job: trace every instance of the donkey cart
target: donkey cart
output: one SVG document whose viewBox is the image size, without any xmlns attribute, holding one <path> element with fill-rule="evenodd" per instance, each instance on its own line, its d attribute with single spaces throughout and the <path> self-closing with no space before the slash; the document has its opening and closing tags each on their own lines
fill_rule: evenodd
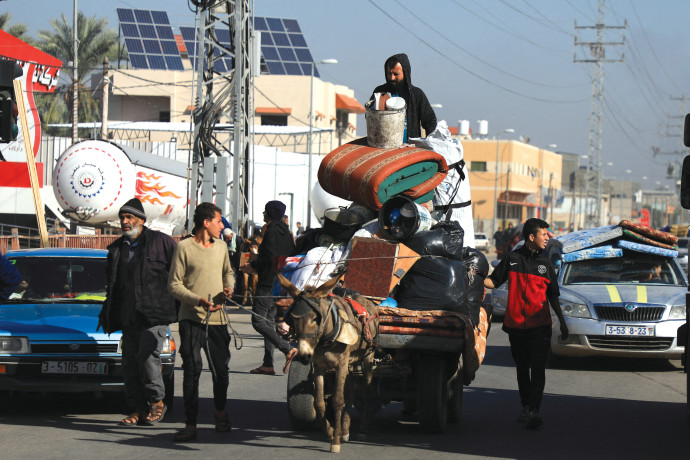
<svg viewBox="0 0 690 460">
<path fill-rule="evenodd" d="M 433 317 L 433 312 L 427 312 L 426 317 L 419 317 L 419 312 L 398 308 L 379 310 L 379 333 L 376 339 L 377 349 L 374 361 L 372 390 L 366 400 L 364 373 L 359 363 L 350 366 L 350 378 L 354 387 L 354 399 L 353 404 L 361 415 L 367 409 L 371 415 L 392 401 L 403 402 L 403 412 L 416 413 L 422 430 L 426 432 L 445 432 L 448 423 L 458 422 L 461 413 L 463 396 L 463 355 L 464 343 L 463 334 L 464 322 L 452 314 Z M 308 430 L 316 428 L 316 412 L 314 406 L 314 382 L 312 365 L 295 360 L 291 365 L 288 377 L 287 392 L 288 413 L 292 427 L 297 430 Z M 334 375 L 328 374 L 325 380 L 325 396 L 330 397 L 334 384 Z"/>
</svg>

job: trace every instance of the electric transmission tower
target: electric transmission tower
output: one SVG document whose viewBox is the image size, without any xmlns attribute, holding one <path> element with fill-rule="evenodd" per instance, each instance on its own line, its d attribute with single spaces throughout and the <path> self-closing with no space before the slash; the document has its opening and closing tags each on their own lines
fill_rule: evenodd
<svg viewBox="0 0 690 460">
<path fill-rule="evenodd" d="M 239 231 L 247 218 L 249 201 L 249 131 L 251 112 L 251 93 L 250 50 L 253 43 L 248 0 L 191 0 L 197 6 L 198 24 L 196 35 L 196 94 L 193 112 L 194 126 L 194 137 L 187 230 L 192 230 L 189 215 L 196 208 L 199 189 L 201 189 L 202 201 L 212 201 L 215 192 L 215 203 L 227 214 L 227 204 L 229 200 L 229 216 L 235 232 Z M 232 157 L 232 181 L 228 180 L 228 157 Z M 226 36 L 229 31 L 229 42 L 218 37 Z"/>
<path fill-rule="evenodd" d="M 578 26 L 575 21 L 575 30 L 592 29 L 596 31 L 596 41 L 580 41 L 576 35 L 575 40 L 575 45 L 589 47 L 590 59 L 578 59 L 574 56 L 574 62 L 593 63 L 591 102 L 590 106 L 587 172 L 585 176 L 585 226 L 589 228 L 601 225 L 602 183 L 602 158 L 603 132 L 604 63 L 612 63 L 623 62 L 624 56 L 622 52 L 619 59 L 606 59 L 606 46 L 625 45 L 625 39 L 623 35 L 620 41 L 605 41 L 605 32 L 609 29 L 627 29 L 627 20 L 623 26 L 608 26 L 604 24 L 605 0 L 598 0 L 597 23 L 592 26 Z M 591 173 L 595 164 L 597 172 L 596 197 L 594 208 L 590 210 L 589 184 L 592 178 Z"/>
</svg>

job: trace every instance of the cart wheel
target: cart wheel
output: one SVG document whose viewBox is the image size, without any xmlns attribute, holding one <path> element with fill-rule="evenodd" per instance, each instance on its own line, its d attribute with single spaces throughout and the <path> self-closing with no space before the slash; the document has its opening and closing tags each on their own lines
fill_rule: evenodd
<svg viewBox="0 0 690 460">
<path fill-rule="evenodd" d="M 448 381 L 448 423 L 456 423 L 459 421 L 462 410 L 463 400 L 463 392 L 464 388 L 463 381 L 463 358 L 461 354 L 455 373 L 454 372 Z"/>
<path fill-rule="evenodd" d="M 418 416 L 421 429 L 426 432 L 433 433 L 445 432 L 447 427 L 448 409 L 448 389 L 446 367 L 445 361 L 442 357 L 430 356 L 421 356 L 417 366 L 417 388 Z"/>
<path fill-rule="evenodd" d="M 297 360 L 293 360 L 288 374 L 287 385 L 287 403 L 289 419 L 291 427 L 295 430 L 302 431 L 307 431 L 316 429 L 316 413 L 314 405 L 314 386 L 312 368 L 311 363 L 305 364 Z"/>
</svg>

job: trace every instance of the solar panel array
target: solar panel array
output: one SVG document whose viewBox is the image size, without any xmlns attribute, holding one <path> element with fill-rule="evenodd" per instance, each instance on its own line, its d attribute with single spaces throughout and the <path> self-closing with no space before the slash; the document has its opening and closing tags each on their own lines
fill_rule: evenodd
<svg viewBox="0 0 690 460">
<path fill-rule="evenodd" d="M 271 75 L 311 75 L 313 59 L 297 21 L 293 19 L 255 17 L 254 30 L 261 32 L 261 49 L 263 58 Z M 319 76 L 318 69 L 314 67 L 314 76 Z"/>
<path fill-rule="evenodd" d="M 166 12 L 133 9 L 117 8 L 121 31 L 124 37 L 130 60 L 134 68 L 141 69 L 184 70 L 173 32 Z M 262 70 L 273 75 L 311 75 L 313 59 L 297 20 L 277 18 L 255 17 L 254 29 L 261 32 Z M 197 50 L 196 29 L 192 27 L 179 27 L 192 67 L 196 70 L 197 60 Z M 224 56 L 214 61 L 215 70 L 224 73 L 233 69 L 233 58 L 216 47 L 213 54 L 217 57 Z M 230 30 L 216 27 L 215 31 L 218 42 L 228 50 L 231 50 L 231 41 Z M 314 76 L 319 77 L 318 69 L 314 66 Z"/>
<path fill-rule="evenodd" d="M 170 23 L 166 12 L 132 9 L 116 8 L 120 24 L 120 29 L 124 38 L 130 61 L 133 67 L 139 69 L 174 70 L 184 70 L 184 68 Z"/>
<path fill-rule="evenodd" d="M 180 29 L 187 52 L 193 67 L 196 71 L 197 51 L 196 29 L 191 27 L 180 27 Z M 225 56 L 214 61 L 214 69 L 223 73 L 230 71 L 233 67 L 233 61 L 232 57 L 228 55 L 217 48 L 214 48 L 214 55 L 217 57 L 224 53 Z M 215 28 L 216 37 L 220 44 L 228 50 L 231 50 L 230 30 Z"/>
</svg>

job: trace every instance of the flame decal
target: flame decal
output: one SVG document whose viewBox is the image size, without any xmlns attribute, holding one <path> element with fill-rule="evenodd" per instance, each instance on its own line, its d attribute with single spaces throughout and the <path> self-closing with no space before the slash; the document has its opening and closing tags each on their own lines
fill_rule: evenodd
<svg viewBox="0 0 690 460">
<path fill-rule="evenodd" d="M 166 186 L 160 184 L 159 182 L 162 176 L 153 174 L 147 174 L 141 171 L 137 172 L 136 191 L 136 197 L 140 199 L 142 203 L 147 202 L 153 205 L 162 205 L 163 203 L 158 197 L 170 197 L 178 199 L 181 197 L 171 192 L 165 190 Z"/>
</svg>

